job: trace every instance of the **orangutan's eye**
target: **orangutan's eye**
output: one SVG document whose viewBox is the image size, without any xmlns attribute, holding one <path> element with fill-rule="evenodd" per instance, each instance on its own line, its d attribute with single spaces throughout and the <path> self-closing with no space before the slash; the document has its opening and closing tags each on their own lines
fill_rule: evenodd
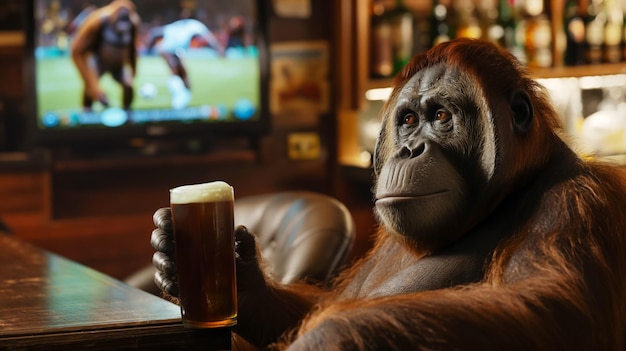
<svg viewBox="0 0 626 351">
<path fill-rule="evenodd" d="M 444 122 L 450 119 L 451 118 L 451 114 L 447 111 L 442 109 L 438 109 L 435 113 L 435 120 L 437 121 Z"/>
<path fill-rule="evenodd" d="M 418 122 L 417 117 L 413 114 L 409 113 L 404 116 L 403 123 L 405 125 L 412 125 L 417 123 Z"/>
</svg>

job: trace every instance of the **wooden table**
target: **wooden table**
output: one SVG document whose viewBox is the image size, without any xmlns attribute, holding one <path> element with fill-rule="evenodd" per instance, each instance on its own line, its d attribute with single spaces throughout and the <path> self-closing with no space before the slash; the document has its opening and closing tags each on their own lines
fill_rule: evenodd
<svg viewBox="0 0 626 351">
<path fill-rule="evenodd" d="M 202 330 L 191 330 L 182 327 L 179 307 L 165 300 L 129 286 L 117 280 L 82 265 L 15 239 L 0 234 L 0 350 L 130 350 L 223 350 L 230 349 L 230 328 Z"/>
</svg>

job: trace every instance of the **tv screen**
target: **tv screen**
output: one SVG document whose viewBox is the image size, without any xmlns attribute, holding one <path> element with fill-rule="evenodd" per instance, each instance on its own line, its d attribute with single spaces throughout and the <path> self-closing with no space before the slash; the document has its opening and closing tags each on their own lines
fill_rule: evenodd
<svg viewBox="0 0 626 351">
<path fill-rule="evenodd" d="M 268 126 L 266 87 L 267 66 L 262 9 L 257 0 L 33 0 L 28 4 L 27 44 L 27 72 L 34 143 L 42 144 L 103 141 L 131 137 L 192 135 L 199 136 L 252 135 L 267 132 Z"/>
</svg>

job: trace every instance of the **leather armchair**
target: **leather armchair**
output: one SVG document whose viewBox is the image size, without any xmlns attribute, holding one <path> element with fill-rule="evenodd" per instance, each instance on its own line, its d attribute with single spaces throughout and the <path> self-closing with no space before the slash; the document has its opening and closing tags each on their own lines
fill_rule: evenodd
<svg viewBox="0 0 626 351">
<path fill-rule="evenodd" d="M 302 191 L 287 191 L 239 198 L 235 199 L 235 225 L 244 225 L 257 236 L 262 255 L 275 279 L 282 283 L 290 283 L 299 280 L 325 284 L 334 278 L 348 258 L 355 239 L 355 227 L 353 219 L 349 211 L 341 202 L 324 194 Z M 157 295 L 161 294 L 153 281 L 155 268 L 151 265 L 125 279 L 126 283 Z"/>
</svg>

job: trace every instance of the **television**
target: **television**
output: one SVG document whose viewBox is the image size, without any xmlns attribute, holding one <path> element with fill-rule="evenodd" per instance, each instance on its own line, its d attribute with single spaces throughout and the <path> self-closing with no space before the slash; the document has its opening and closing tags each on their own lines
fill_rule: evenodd
<svg viewBox="0 0 626 351">
<path fill-rule="evenodd" d="M 119 143 L 138 138 L 162 139 L 252 137 L 266 133 L 270 129 L 267 102 L 268 60 L 264 6 L 257 0 L 31 0 L 26 2 L 26 86 L 28 91 L 27 112 L 31 140 L 33 145 L 54 146 L 97 145 L 101 143 Z"/>
</svg>

